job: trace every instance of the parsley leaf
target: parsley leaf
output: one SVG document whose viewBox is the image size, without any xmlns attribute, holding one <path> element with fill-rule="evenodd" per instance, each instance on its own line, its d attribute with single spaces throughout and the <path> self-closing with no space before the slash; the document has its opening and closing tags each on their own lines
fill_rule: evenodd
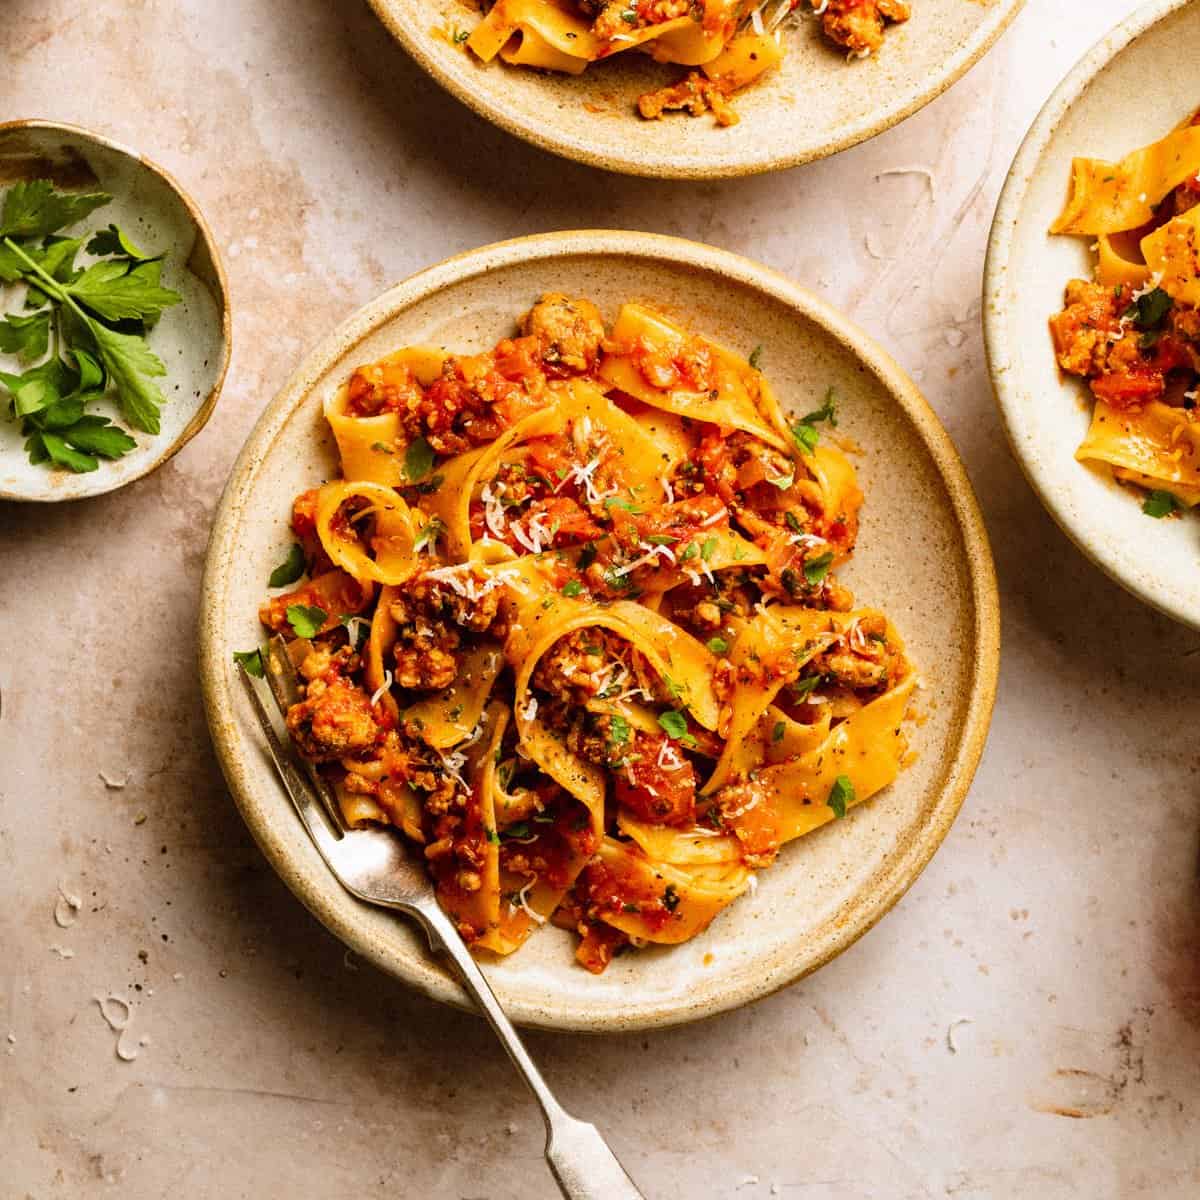
<svg viewBox="0 0 1200 1200">
<path fill-rule="evenodd" d="M 827 552 L 805 562 L 803 570 L 806 581 L 809 585 L 814 587 L 822 583 L 827 576 L 834 557 L 833 552 Z"/>
<path fill-rule="evenodd" d="M 786 731 L 786 727 L 784 722 L 781 720 L 776 722 L 773 728 L 771 737 L 772 743 L 779 743 L 783 738 Z"/>
<path fill-rule="evenodd" d="M 806 697 L 812 693 L 820 682 L 820 675 L 816 675 L 798 679 L 792 686 L 792 692 L 797 699 Z"/>
<path fill-rule="evenodd" d="M 235 662 L 241 665 L 249 675 L 259 678 L 264 678 L 264 670 L 261 651 L 257 649 L 247 652 L 234 651 L 233 656 Z"/>
<path fill-rule="evenodd" d="M 55 464 L 69 469 L 76 473 L 87 473 L 98 469 L 97 459 L 89 454 L 79 452 L 68 444 L 58 433 L 42 432 L 33 436 L 38 438 L 50 458 Z"/>
<path fill-rule="evenodd" d="M 110 459 L 116 459 L 136 448 L 136 441 L 124 431 L 100 415 L 85 415 L 61 429 L 61 436 L 75 448 L 90 454 Z M 47 411 L 43 424 L 46 428 L 55 428 L 55 410 L 60 410 L 59 420 L 61 420 L 61 410 L 76 398 L 68 398 Z"/>
<path fill-rule="evenodd" d="M 564 596 L 572 597 L 580 595 L 583 590 L 582 583 L 577 579 L 571 579 L 562 587 L 561 591 Z"/>
<path fill-rule="evenodd" d="M 755 370 L 760 370 L 760 363 L 763 350 L 763 345 L 759 343 L 751 353 L 749 357 L 749 365 Z"/>
<path fill-rule="evenodd" d="M 703 542 L 700 551 L 702 560 L 707 561 L 711 559 L 718 545 L 718 538 L 714 537 L 710 537 Z"/>
<path fill-rule="evenodd" d="M 856 799 L 855 789 L 853 783 L 847 775 L 838 775 L 830 791 L 827 803 L 838 819 L 843 819 L 846 814 L 847 806 L 853 804 Z"/>
<path fill-rule="evenodd" d="M 1124 316 L 1132 319 L 1136 328 L 1143 331 L 1150 331 L 1159 327 L 1173 306 L 1173 298 L 1161 288 L 1157 287 L 1137 297 L 1126 310 Z"/>
<path fill-rule="evenodd" d="M 297 581 L 305 572 L 306 562 L 302 546 L 297 543 L 293 543 L 285 560 L 273 569 L 269 578 L 269 586 L 275 588 L 287 586 Z"/>
<path fill-rule="evenodd" d="M 689 542 L 687 546 L 682 550 L 678 557 L 678 562 L 682 563 L 688 561 L 696 556 L 699 553 L 697 545 L 693 542 Z"/>
<path fill-rule="evenodd" d="M 86 248 L 88 253 L 98 256 L 117 256 L 139 261 L 147 260 L 156 257 L 142 252 L 116 224 L 109 224 L 107 229 L 99 231 L 88 241 Z"/>
<path fill-rule="evenodd" d="M 57 191 L 50 180 L 40 179 L 15 183 L 7 192 L 0 215 L 0 237 L 31 238 L 43 237 L 83 219 L 93 211 L 109 203 L 113 197 L 105 193 L 66 193 Z"/>
<path fill-rule="evenodd" d="M 433 466 L 435 458 L 434 452 L 428 442 L 422 437 L 418 437 L 408 444 L 405 454 L 405 474 L 408 482 L 415 484 L 428 475 Z"/>
<path fill-rule="evenodd" d="M 1150 492 L 1142 506 L 1143 513 L 1156 519 L 1160 519 L 1174 512 L 1182 509 L 1183 505 L 1173 493 L 1162 490 L 1155 490 Z"/>
<path fill-rule="evenodd" d="M 46 310 L 29 316 L 7 315 L 0 324 L 0 352 L 17 355 L 23 362 L 31 362 L 44 356 L 49 345 L 50 312 Z"/>
<path fill-rule="evenodd" d="M 116 389 L 118 402 L 123 416 L 134 427 L 147 433 L 156 434 L 160 432 L 160 410 L 165 398 L 152 379 L 166 374 L 165 366 L 141 336 L 126 334 L 111 329 L 96 320 L 89 320 L 88 325 L 101 361 Z"/>
<path fill-rule="evenodd" d="M 688 733 L 687 721 L 684 715 L 676 710 L 669 710 L 659 715 L 658 724 L 670 738 L 677 740 L 683 739 Z"/>
<path fill-rule="evenodd" d="M 710 652 L 716 655 L 720 655 L 726 653 L 729 648 L 729 643 L 722 637 L 716 636 L 709 639 L 706 645 Z"/>
<path fill-rule="evenodd" d="M 419 533 L 414 543 L 414 550 L 419 552 L 427 548 L 436 549 L 436 541 L 448 530 L 445 524 L 439 517 L 435 516 L 429 519 Z"/>
<path fill-rule="evenodd" d="M 630 725 L 624 717 L 618 714 L 612 714 L 609 719 L 609 734 L 610 740 L 613 744 L 620 745 L 627 743 L 630 738 Z"/>
<path fill-rule="evenodd" d="M 312 638 L 317 636 L 327 619 L 327 613 L 319 607 L 300 604 L 292 604 L 287 607 L 286 614 L 288 622 L 298 637 L 303 638 Z"/>
<path fill-rule="evenodd" d="M 74 281 L 63 286 L 64 290 L 96 315 L 111 323 L 129 320 L 153 321 L 158 318 L 164 308 L 180 303 L 183 298 L 177 293 L 160 285 L 161 263 L 156 260 L 143 262 L 131 268 L 125 260 L 102 260 L 89 267 Z"/>
<path fill-rule="evenodd" d="M 827 422 L 833 427 L 837 426 L 836 406 L 837 394 L 832 385 L 827 391 L 822 407 L 811 412 L 791 427 L 792 436 L 797 447 L 803 454 L 811 455 L 820 440 L 816 425 L 821 422 Z"/>
</svg>

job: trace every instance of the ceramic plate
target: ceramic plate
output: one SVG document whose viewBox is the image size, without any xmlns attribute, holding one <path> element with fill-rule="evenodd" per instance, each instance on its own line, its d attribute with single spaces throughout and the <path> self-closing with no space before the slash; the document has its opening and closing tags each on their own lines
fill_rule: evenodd
<svg viewBox="0 0 1200 1200">
<path fill-rule="evenodd" d="M 707 1016 L 762 996 L 827 962 L 875 923 L 912 883 L 945 835 L 962 801 L 982 749 L 994 696 L 998 651 L 997 599 L 990 550 L 971 489 L 953 446 L 918 391 L 890 358 L 839 315 L 787 280 L 738 256 L 676 239 L 610 231 L 551 234 L 485 247 L 438 265 L 400 284 L 357 313 L 307 358 L 263 414 L 234 467 L 216 517 L 203 584 L 200 669 L 210 729 L 231 790 L 263 852 L 298 896 L 341 939 L 384 969 L 439 1000 L 461 1003 L 461 995 L 410 924 L 353 900 L 335 881 L 313 849 L 273 772 L 234 675 L 232 653 L 261 641 L 256 615 L 270 571 L 292 540 L 287 524 L 294 495 L 338 473 L 335 450 L 322 415 L 322 400 L 358 365 L 411 342 L 470 350 L 490 348 L 545 289 L 594 298 L 610 320 L 623 300 L 647 301 L 746 354 L 762 343 L 762 366 L 781 397 L 803 413 L 817 406 L 831 384 L 842 396 L 840 432 L 863 448 L 856 461 L 867 498 L 858 552 L 842 577 L 865 603 L 882 606 L 904 634 L 927 686 L 918 705 L 929 717 L 911 730 L 916 760 L 893 787 L 845 821 L 785 848 L 775 866 L 762 874 L 757 892 L 724 911 L 705 934 L 682 946 L 621 956 L 598 978 L 574 964 L 572 935 L 547 926 L 513 957 L 484 966 L 490 981 L 513 1018 L 527 1025 L 594 1031 L 667 1025 Z"/>
<path fill-rule="evenodd" d="M 881 132 L 934 99 L 980 58 L 1021 7 L 1023 0 L 915 0 L 913 18 L 904 25 L 889 27 L 881 53 L 868 60 L 847 63 L 844 53 L 825 41 L 814 18 L 793 18 L 784 36 L 787 53 L 781 69 L 735 98 L 740 124 L 718 129 L 709 117 L 693 118 L 676 114 L 660 121 L 643 122 L 633 108 L 638 94 L 682 79 L 686 68 L 655 64 L 645 56 L 628 53 L 574 77 L 510 67 L 498 61 L 486 66 L 453 40 L 453 32 L 471 30 L 480 15 L 457 0 L 370 0 L 379 17 L 410 54 L 445 87 L 488 120 L 538 146 L 591 165 L 625 173 L 655 177 L 722 178 L 779 169 L 827 156 Z"/>
<path fill-rule="evenodd" d="M 1018 153 L 996 213 L 988 255 L 984 301 L 986 344 L 996 396 L 1014 453 L 1048 511 L 1085 554 L 1133 594 L 1178 620 L 1200 628 L 1200 528 L 1194 518 L 1155 521 L 1146 517 L 1133 497 L 1106 476 L 1075 461 L 1074 455 L 1088 428 L 1091 408 L 1083 382 L 1058 372 L 1047 320 L 1062 307 L 1064 286 L 1070 278 L 1091 278 L 1092 262 L 1085 239 L 1047 234 L 1065 201 L 1073 156 L 1116 159 L 1165 135 L 1200 104 L 1200 4 L 1192 0 L 1155 0 L 1105 37 L 1077 66 L 1046 104 Z"/>
<path fill-rule="evenodd" d="M 162 408 L 161 431 L 156 437 L 128 429 L 139 445 L 117 461 L 101 461 L 98 470 L 83 474 L 29 464 L 17 422 L 0 418 L 0 499 L 35 501 L 71 500 L 109 492 L 145 475 L 169 459 L 203 427 L 215 405 L 228 363 L 231 347 L 230 318 L 224 272 L 211 233 L 194 203 L 170 175 L 132 150 L 81 128 L 37 121 L 0 123 L 0 193 L 16 181 L 49 177 L 62 189 L 107 191 L 114 199 L 80 224 L 78 230 L 96 230 L 114 222 L 148 253 L 166 251 L 162 284 L 182 294 L 182 303 L 167 309 L 148 337 L 151 347 L 167 366 L 168 375 L 158 382 L 168 402 Z M 108 416 L 126 429 L 114 405 L 103 403 L 90 406 L 88 411 Z M 0 370 L 18 372 L 23 369 L 14 358 L 0 354 Z"/>
</svg>

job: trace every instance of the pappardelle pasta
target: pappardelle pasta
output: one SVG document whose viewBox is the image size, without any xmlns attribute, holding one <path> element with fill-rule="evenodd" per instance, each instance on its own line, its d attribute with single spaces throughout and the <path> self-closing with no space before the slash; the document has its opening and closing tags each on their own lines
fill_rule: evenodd
<svg viewBox="0 0 1200 1200">
<path fill-rule="evenodd" d="M 1080 461 L 1099 464 L 1143 496 L 1143 511 L 1159 519 L 1200 503 L 1200 430 L 1196 423 L 1197 380 L 1200 375 L 1200 128 L 1200 114 L 1159 141 L 1135 151 L 1116 163 L 1084 158 L 1074 160 L 1068 201 L 1051 232 L 1086 237 L 1096 258 L 1093 282 L 1076 278 L 1067 284 L 1064 309 L 1050 320 L 1057 360 L 1063 371 L 1086 379 L 1095 403 L 1090 428 L 1076 455 Z"/>
<path fill-rule="evenodd" d="M 781 24 L 798 11 L 816 14 L 827 37 L 852 57 L 865 58 L 881 47 L 886 25 L 907 21 L 912 13 L 907 0 L 608 0 L 495 0 L 484 18 L 465 39 L 468 49 L 486 63 L 498 58 L 509 64 L 579 75 L 591 64 L 630 50 L 650 55 L 657 62 L 693 67 L 682 81 L 640 96 L 637 109 L 644 118 L 655 119 L 672 110 L 697 115 L 710 111 L 719 125 L 732 125 L 738 120 L 728 98 L 777 66 L 783 57 Z"/>
<path fill-rule="evenodd" d="M 549 920 L 579 933 L 578 961 L 598 973 L 622 947 L 685 942 L 748 889 L 785 844 L 837 819 L 894 781 L 907 751 L 902 727 L 916 679 L 899 635 L 881 611 L 859 607 L 833 572 L 854 550 L 862 496 L 849 460 L 820 434 L 836 421 L 834 399 L 790 425 L 753 354 L 748 360 L 640 304 L 625 304 L 610 330 L 592 302 L 547 293 L 491 352 L 467 355 L 413 346 L 356 370 L 325 405 L 344 476 L 300 495 L 294 503 L 290 582 L 308 580 L 263 605 L 261 623 L 285 637 L 306 687 L 286 718 L 293 743 L 332 783 L 347 822 L 393 824 L 421 848 L 442 904 L 472 947 L 506 956 Z"/>
</svg>

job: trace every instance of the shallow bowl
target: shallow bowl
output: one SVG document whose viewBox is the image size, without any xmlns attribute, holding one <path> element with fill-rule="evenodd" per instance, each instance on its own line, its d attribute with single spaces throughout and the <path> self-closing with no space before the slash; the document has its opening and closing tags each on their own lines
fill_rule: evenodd
<svg viewBox="0 0 1200 1200">
<path fill-rule="evenodd" d="M 1192 515 L 1180 520 L 1151 520 L 1133 497 L 1106 475 L 1076 461 L 1074 455 L 1089 426 L 1091 406 L 1081 380 L 1059 374 L 1047 321 L 1062 308 L 1064 287 L 1071 278 L 1091 278 L 1092 260 L 1086 239 L 1048 234 L 1066 198 L 1072 158 L 1077 156 L 1116 159 L 1165 135 L 1200 105 L 1200 4 L 1194 0 L 1154 0 L 1104 37 L 1074 68 L 1043 108 L 1017 155 L 1000 200 L 991 233 L 984 287 L 985 338 L 991 375 L 999 408 L 1014 454 L 1049 513 L 1084 554 L 1137 597 L 1184 623 L 1200 628 L 1200 527 Z"/>
<path fill-rule="evenodd" d="M 282 878 L 329 929 L 376 965 L 438 1000 L 462 1004 L 462 995 L 410 924 L 353 900 L 334 880 L 309 841 L 273 772 L 234 676 L 232 653 L 258 644 L 257 608 L 266 593 L 267 575 L 292 541 L 287 524 L 294 495 L 337 474 L 337 456 L 322 415 L 322 401 L 356 365 L 409 343 L 433 343 L 466 350 L 489 348 L 543 290 L 591 296 L 610 319 L 624 300 L 647 301 L 745 354 L 762 344 L 761 366 L 789 407 L 811 412 L 833 385 L 841 398 L 839 435 L 853 441 L 866 503 L 858 552 L 842 577 L 865 603 L 883 607 L 905 635 L 926 684 L 920 703 L 925 720 L 911 726 L 915 760 L 892 788 L 844 820 L 784 849 L 775 867 L 762 873 L 758 889 L 721 914 L 705 934 L 681 946 L 622 955 L 598 978 L 574 964 L 572 935 L 547 926 L 513 957 L 484 965 L 489 979 L 514 1019 L 527 1025 L 585 1031 L 625 1030 L 674 1024 L 712 1015 L 763 996 L 829 961 L 873 925 L 911 885 L 944 837 L 965 795 L 985 740 L 996 684 L 999 640 L 996 586 L 987 539 L 968 480 L 949 438 L 910 380 L 880 348 L 825 304 L 781 276 L 738 256 L 690 242 L 650 235 L 607 231 L 548 234 L 484 247 L 430 268 L 398 285 L 352 316 L 305 360 L 263 414 L 236 463 L 216 515 L 203 583 L 199 666 L 210 729 L 228 784 L 254 836 Z"/>
<path fill-rule="evenodd" d="M 660 178 L 725 178 L 781 169 L 828 156 L 884 131 L 938 96 L 984 54 L 1023 5 L 1023 0 L 916 0 L 911 21 L 889 28 L 881 52 L 867 60 L 847 62 L 844 53 L 824 40 L 815 19 L 804 18 L 783 33 L 786 55 L 781 68 L 734 98 L 741 122 L 730 128 L 718 128 L 709 117 L 693 118 L 677 114 L 658 121 L 641 121 L 634 108 L 637 95 L 681 79 L 687 68 L 655 64 L 646 55 L 627 53 L 590 67 L 578 77 L 508 66 L 500 61 L 482 65 L 452 34 L 471 30 L 480 15 L 457 0 L 369 0 L 382 21 L 412 57 L 442 85 L 486 119 L 537 146 L 590 165 L 622 173 Z"/>
<path fill-rule="evenodd" d="M 29 463 L 17 422 L 0 418 L 0 499 L 49 502 L 73 500 L 110 492 L 150 473 L 177 453 L 207 422 L 219 395 L 231 353 L 231 319 L 225 274 L 213 236 L 195 203 L 170 174 L 133 150 L 80 127 L 24 119 L 0 124 L 0 193 L 17 181 L 48 178 L 64 190 L 102 190 L 112 195 L 112 201 L 68 231 L 102 229 L 114 222 L 147 252 L 166 251 L 162 284 L 182 294 L 182 302 L 166 310 L 149 335 L 150 346 L 166 365 L 168 374 L 158 382 L 165 396 L 159 435 L 129 430 L 138 446 L 116 461 L 101 460 L 98 470 L 83 474 Z M 114 406 L 105 401 L 88 408 L 126 427 Z M 0 370 L 17 372 L 23 369 L 13 357 L 0 355 Z"/>
</svg>

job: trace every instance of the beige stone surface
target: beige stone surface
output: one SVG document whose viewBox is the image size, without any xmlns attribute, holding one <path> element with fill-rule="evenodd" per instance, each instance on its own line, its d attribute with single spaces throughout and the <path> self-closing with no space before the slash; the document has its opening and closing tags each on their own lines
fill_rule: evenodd
<svg viewBox="0 0 1200 1200">
<path fill-rule="evenodd" d="M 255 416 L 307 345 L 390 282 L 454 251 L 523 232 L 592 225 L 640 227 L 704 240 L 752 255 L 810 285 L 859 320 L 913 370 L 964 453 L 993 534 L 1004 599 L 1005 661 L 991 744 L 959 823 L 915 889 L 875 931 L 820 974 L 751 1009 L 690 1030 L 603 1040 L 536 1035 L 531 1046 L 567 1104 L 604 1127 L 651 1199 L 1186 1198 L 1200 1193 L 1200 946 L 1194 701 L 1200 639 L 1141 608 L 1079 556 L 1046 518 L 1009 457 L 991 402 L 978 330 L 980 265 L 994 200 L 1020 136 L 1049 90 L 1101 30 L 1136 7 L 1131 0 L 1033 0 L 993 53 L 950 93 L 899 128 L 834 160 L 778 176 L 706 186 L 627 181 L 557 161 L 492 130 L 424 79 L 356 0 L 6 0 L 0 44 L 0 116 L 73 119 L 133 144 L 168 166 L 198 198 L 226 251 L 237 318 L 230 380 L 210 427 L 159 473 L 116 494 L 80 504 L 0 510 L 0 1197 L 433 1197 L 460 1200 L 549 1199 L 537 1115 L 481 1022 L 431 1005 L 350 960 L 266 868 L 227 797 L 208 744 L 193 667 L 197 592 L 207 524 L 226 473 Z M 119 1046 L 92 997 L 112 993 L 132 1004 L 131 1024 Z M 54 922 L 59 888 L 83 902 L 69 929 Z"/>
</svg>

